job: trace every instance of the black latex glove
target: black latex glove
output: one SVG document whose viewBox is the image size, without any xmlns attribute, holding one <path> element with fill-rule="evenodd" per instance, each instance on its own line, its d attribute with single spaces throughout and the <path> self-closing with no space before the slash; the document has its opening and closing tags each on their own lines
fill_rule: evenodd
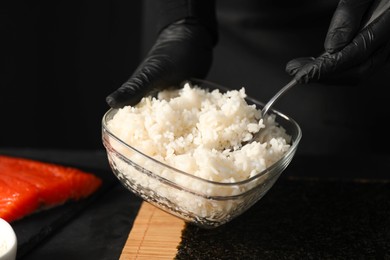
<svg viewBox="0 0 390 260">
<path fill-rule="evenodd" d="M 316 58 L 312 57 L 305 57 L 292 60 L 286 64 L 286 72 L 294 76 L 299 83 L 306 83 L 316 81 L 327 83 L 356 84 L 360 79 L 368 77 L 377 69 L 383 65 L 389 60 L 390 48 L 390 11 L 388 10 L 362 30 L 363 25 L 371 15 L 370 10 L 379 2 L 374 0 L 341 0 L 338 5 L 330 24 L 324 45 L 325 53 Z"/>
<path fill-rule="evenodd" d="M 209 30 L 202 26 L 194 20 L 187 19 L 171 24 L 161 31 L 154 45 L 145 58 L 130 78 L 118 89 L 112 93 L 106 98 L 106 102 L 113 108 L 119 108 L 128 105 L 133 105 L 137 103 L 150 92 L 172 86 L 176 86 L 184 80 L 193 77 L 200 78 L 204 78 L 207 74 L 212 62 L 213 39 Z"/>
</svg>

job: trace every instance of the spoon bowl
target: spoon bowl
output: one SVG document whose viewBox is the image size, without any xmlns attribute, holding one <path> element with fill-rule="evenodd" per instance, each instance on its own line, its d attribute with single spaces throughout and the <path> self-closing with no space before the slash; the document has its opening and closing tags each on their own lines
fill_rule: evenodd
<svg viewBox="0 0 390 260">
<path fill-rule="evenodd" d="M 270 109 L 279 98 L 284 95 L 287 91 L 298 84 L 297 80 L 293 79 L 289 82 L 274 95 L 264 106 L 261 111 L 261 118 L 263 118 L 263 120 Z M 262 129 L 259 130 L 259 131 L 255 133 L 251 139 L 242 143 L 242 145 L 245 145 L 257 140 L 260 135 L 262 131 Z"/>
</svg>

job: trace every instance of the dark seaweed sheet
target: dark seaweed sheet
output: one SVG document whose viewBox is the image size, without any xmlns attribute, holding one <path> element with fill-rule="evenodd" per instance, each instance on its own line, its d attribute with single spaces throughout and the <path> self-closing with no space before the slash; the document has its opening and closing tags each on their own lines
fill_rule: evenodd
<svg viewBox="0 0 390 260">
<path fill-rule="evenodd" d="M 188 224 L 183 231 L 176 259 L 325 259 L 390 259 L 390 183 L 382 181 L 348 181 L 305 179 L 284 179 L 278 181 L 265 197 L 242 215 L 229 223 L 215 229 L 207 230 Z"/>
</svg>

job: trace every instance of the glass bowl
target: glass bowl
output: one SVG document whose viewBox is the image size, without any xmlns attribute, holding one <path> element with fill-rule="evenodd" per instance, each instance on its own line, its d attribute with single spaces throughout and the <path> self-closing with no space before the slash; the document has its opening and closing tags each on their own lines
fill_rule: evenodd
<svg viewBox="0 0 390 260">
<path fill-rule="evenodd" d="M 119 109 L 109 109 L 102 118 L 102 140 L 107 153 L 108 161 L 113 172 L 122 184 L 129 190 L 147 202 L 187 222 L 205 228 L 214 228 L 230 221 L 244 212 L 263 197 L 276 181 L 292 160 L 302 136 L 301 128 L 293 119 L 275 110 L 270 110 L 275 116 L 275 120 L 286 132 L 291 138 L 290 146 L 283 156 L 264 170 L 244 180 L 237 182 L 221 182 L 211 181 L 177 169 L 145 154 L 123 141 L 110 131 L 108 123 Z M 230 90 L 209 81 L 194 79 L 192 83 L 209 90 L 218 89 L 222 92 Z M 247 104 L 255 104 L 257 109 L 261 109 L 264 104 L 250 97 L 246 97 Z"/>
</svg>

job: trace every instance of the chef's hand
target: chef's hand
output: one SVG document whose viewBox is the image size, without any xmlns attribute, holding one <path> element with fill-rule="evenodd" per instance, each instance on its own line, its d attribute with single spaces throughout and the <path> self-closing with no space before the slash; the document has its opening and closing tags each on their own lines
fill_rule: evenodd
<svg viewBox="0 0 390 260">
<path fill-rule="evenodd" d="M 152 48 L 133 74 L 124 84 L 106 98 L 108 105 L 113 108 L 119 108 L 128 105 L 134 105 L 139 102 L 142 98 L 154 90 L 158 90 L 172 86 L 176 86 L 184 80 L 193 77 L 200 78 L 204 78 L 207 74 L 212 62 L 212 53 L 214 44 L 214 40 L 209 30 L 203 26 L 194 19 L 184 19 L 171 24 L 162 30 Z"/>
<path fill-rule="evenodd" d="M 355 84 L 361 79 L 368 77 L 377 69 L 389 61 L 390 47 L 390 10 L 388 9 L 369 25 L 362 29 L 365 22 L 365 15 L 371 16 L 369 10 L 376 1 L 358 0 L 341 0 L 338 6 L 331 21 L 324 45 L 325 53 L 316 58 L 312 57 L 305 57 L 292 60 L 286 64 L 286 72 L 294 76 L 297 81 L 301 83 L 306 83 L 316 81 L 331 84 L 335 83 L 348 84 Z"/>
</svg>

